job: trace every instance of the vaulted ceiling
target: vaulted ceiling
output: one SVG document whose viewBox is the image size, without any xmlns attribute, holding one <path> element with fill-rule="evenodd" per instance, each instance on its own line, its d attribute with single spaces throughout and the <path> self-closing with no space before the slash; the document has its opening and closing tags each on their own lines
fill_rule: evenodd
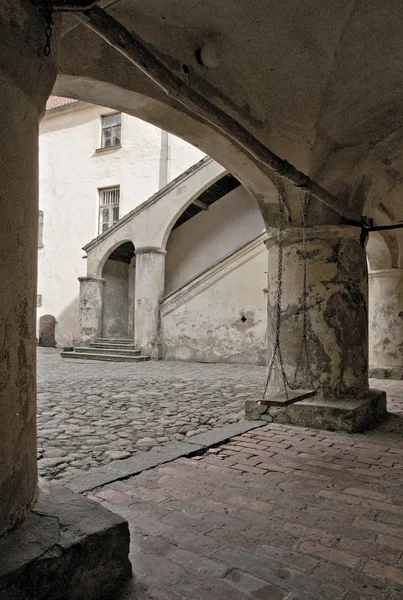
<svg viewBox="0 0 403 600">
<path fill-rule="evenodd" d="M 199 2 L 188 0 L 108 0 L 99 3 L 129 30 L 141 36 L 169 68 L 216 106 L 226 111 L 272 151 L 284 158 L 363 214 L 374 217 L 379 223 L 403 220 L 403 3 L 395 0 L 287 0 L 206 0 Z M 166 94 L 117 51 L 72 16 L 63 16 L 63 35 L 57 93 L 125 110 L 169 130 L 201 148 L 230 170 L 249 190 L 263 207 L 263 198 L 273 196 L 272 173 L 245 153 L 223 134 L 206 124 Z M 198 51 L 207 44 L 213 45 L 218 58 L 216 66 L 209 68 L 200 63 Z"/>
</svg>

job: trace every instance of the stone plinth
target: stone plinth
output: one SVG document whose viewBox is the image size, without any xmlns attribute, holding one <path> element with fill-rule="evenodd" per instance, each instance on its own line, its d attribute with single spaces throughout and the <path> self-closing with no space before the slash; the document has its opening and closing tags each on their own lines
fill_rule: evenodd
<svg viewBox="0 0 403 600">
<path fill-rule="evenodd" d="M 248 401 L 246 405 L 246 417 L 251 420 L 259 419 L 271 422 L 309 427 L 334 431 L 343 431 L 349 433 L 361 432 L 375 427 L 387 417 L 386 405 L 386 393 L 380 390 L 370 389 L 367 397 L 362 399 L 348 399 L 327 400 L 314 397 L 300 401 L 285 408 L 267 407 L 258 402 Z"/>
<path fill-rule="evenodd" d="M 373 271 L 369 273 L 369 373 L 371 377 L 380 378 L 403 379 L 403 269 L 394 268 Z"/>
<path fill-rule="evenodd" d="M 0 600 L 99 600 L 116 598 L 118 589 L 131 573 L 131 565 L 128 559 L 130 535 L 127 523 L 119 516 L 99 505 L 60 486 L 52 486 L 45 492 L 41 492 L 39 499 L 23 524 L 0 540 Z"/>
</svg>

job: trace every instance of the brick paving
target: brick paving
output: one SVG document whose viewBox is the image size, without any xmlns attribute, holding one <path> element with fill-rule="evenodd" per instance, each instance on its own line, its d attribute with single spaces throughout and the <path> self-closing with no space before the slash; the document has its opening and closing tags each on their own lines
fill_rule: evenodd
<svg viewBox="0 0 403 600">
<path fill-rule="evenodd" d="M 403 596 L 403 382 L 381 382 L 389 395 L 389 409 L 393 414 L 379 429 L 363 434 L 348 435 L 272 424 L 239 436 L 199 457 L 178 460 L 124 481 L 118 481 L 92 493 L 90 497 L 128 519 L 132 536 L 131 557 L 135 576 L 122 592 L 122 600 L 237 600 L 254 598 L 260 600 L 401 600 Z"/>
</svg>

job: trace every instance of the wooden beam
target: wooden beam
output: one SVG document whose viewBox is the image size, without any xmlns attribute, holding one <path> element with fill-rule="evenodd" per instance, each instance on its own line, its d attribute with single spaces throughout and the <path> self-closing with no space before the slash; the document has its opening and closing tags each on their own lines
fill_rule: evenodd
<svg viewBox="0 0 403 600">
<path fill-rule="evenodd" d="M 191 203 L 198 207 L 202 209 L 203 210 L 207 211 L 209 208 L 209 206 L 205 203 L 202 201 L 198 199 L 196 199 Z"/>
<path fill-rule="evenodd" d="M 68 12 L 83 11 L 88 10 L 96 5 L 100 0 L 31 0 L 33 5 L 41 9 L 46 10 L 52 9 L 50 10 L 57 12 Z"/>
<path fill-rule="evenodd" d="M 151 48 L 136 33 L 130 32 L 119 22 L 99 7 L 95 6 L 84 13 L 78 13 L 75 17 L 100 36 L 109 44 L 116 49 L 153 81 L 171 98 L 175 100 L 197 115 L 204 121 L 243 148 L 247 154 L 296 186 L 309 191 L 311 195 L 336 212 L 343 218 L 353 224 L 359 226 L 363 225 L 357 212 L 350 208 L 347 202 L 333 195 L 295 167 L 272 152 L 249 131 L 223 110 L 216 106 L 168 68 L 153 52 Z"/>
</svg>

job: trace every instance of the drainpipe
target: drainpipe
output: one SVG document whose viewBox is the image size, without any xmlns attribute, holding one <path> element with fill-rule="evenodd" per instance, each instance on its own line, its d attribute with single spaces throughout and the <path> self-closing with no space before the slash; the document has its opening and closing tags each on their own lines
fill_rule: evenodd
<svg viewBox="0 0 403 600">
<path fill-rule="evenodd" d="M 161 146 L 160 157 L 159 180 L 159 189 L 163 188 L 169 183 L 170 179 L 170 170 L 171 150 L 170 135 L 168 132 L 161 130 Z"/>
</svg>

